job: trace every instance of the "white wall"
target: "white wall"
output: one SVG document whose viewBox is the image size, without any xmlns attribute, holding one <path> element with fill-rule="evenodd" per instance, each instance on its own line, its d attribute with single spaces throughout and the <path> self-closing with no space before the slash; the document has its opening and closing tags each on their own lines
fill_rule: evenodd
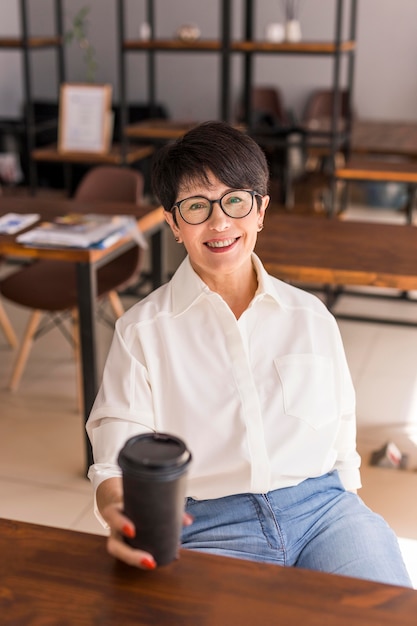
<svg viewBox="0 0 417 626">
<path fill-rule="evenodd" d="M 363 118 L 417 121 L 417 0 L 359 0 L 355 88 L 355 104 L 358 114 Z M 157 54 L 157 99 L 165 105 L 172 117 L 206 119 L 219 117 L 219 57 L 204 53 L 182 54 Z M 287 106 L 300 113 L 311 89 L 331 86 L 332 64 L 328 58 L 257 55 L 255 63 L 255 78 L 257 83 L 279 86 L 284 94 Z M 91 7 L 90 39 L 96 47 L 99 66 L 97 78 L 98 82 L 112 82 L 117 100 L 116 0 L 64 0 L 67 23 L 79 8 L 86 5 Z M 198 24 L 204 37 L 216 37 L 219 31 L 220 5 L 219 0 L 156 0 L 157 36 L 171 36 L 181 24 L 193 22 Z M 335 0 L 300 0 L 302 32 L 305 39 L 329 39 L 334 32 Z M 0 51 L 0 116 L 17 114 L 16 107 L 21 95 L 21 73 L 16 67 L 18 53 Z M 33 54 L 35 96 L 54 98 L 57 91 L 54 54 L 49 50 Z M 147 98 L 145 56 L 139 53 L 128 55 L 129 99 L 144 103 Z M 277 0 L 256 0 L 256 36 L 262 38 L 267 22 L 282 20 L 281 3 Z M 52 0 L 30 0 L 32 29 L 38 34 L 47 32 L 52 23 L 51 16 Z M 18 0 L 0 0 L 0 34 L 15 34 Z M 126 0 L 128 36 L 135 37 L 144 16 L 144 0 Z M 68 80 L 83 80 L 84 72 L 80 51 L 73 45 L 67 48 Z M 232 88 L 235 101 L 239 98 L 241 87 L 241 62 L 237 57 L 233 63 Z M 233 0 L 234 36 L 240 38 L 242 19 L 242 0 Z M 10 64 L 10 55 L 14 55 L 14 62 Z"/>
<path fill-rule="evenodd" d="M 22 76 L 20 59 L 20 55 L 13 51 L 5 50 L 0 50 L 0 117 L 18 118 L 20 113 L 20 108 L 22 100 Z M 18 27 L 18 4 L 16 0 L 0 0 L 0 37 L 5 36 L 17 36 L 19 32 Z"/>
</svg>

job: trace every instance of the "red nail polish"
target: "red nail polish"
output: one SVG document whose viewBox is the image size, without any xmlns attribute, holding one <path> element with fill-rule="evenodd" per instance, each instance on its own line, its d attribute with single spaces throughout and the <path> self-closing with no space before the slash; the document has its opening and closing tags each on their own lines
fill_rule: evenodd
<svg viewBox="0 0 417 626">
<path fill-rule="evenodd" d="M 146 557 L 145 557 L 141 559 L 140 563 L 142 567 L 148 570 L 152 570 L 156 568 L 156 564 L 155 561 L 150 558 Z"/>
<path fill-rule="evenodd" d="M 125 524 L 122 529 L 122 531 L 125 536 L 129 538 L 133 538 L 135 535 L 134 529 L 128 524 Z"/>
</svg>

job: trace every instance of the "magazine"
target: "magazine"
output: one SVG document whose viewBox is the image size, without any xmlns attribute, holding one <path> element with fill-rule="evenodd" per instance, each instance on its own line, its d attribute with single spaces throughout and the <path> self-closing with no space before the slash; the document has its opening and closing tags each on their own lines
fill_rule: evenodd
<svg viewBox="0 0 417 626">
<path fill-rule="evenodd" d="M 146 242 L 138 229 L 135 217 L 126 215 L 77 214 L 69 214 L 55 219 L 53 222 L 45 222 L 17 237 L 17 241 L 23 245 L 34 246 L 66 247 L 81 248 L 98 247 L 102 248 L 108 247 L 127 233 L 133 233 L 139 245 L 146 248 Z"/>
<path fill-rule="evenodd" d="M 40 219 L 40 215 L 36 213 L 25 214 L 13 213 L 8 213 L 0 217 L 0 234 L 8 234 L 12 235 L 30 226 Z"/>
</svg>

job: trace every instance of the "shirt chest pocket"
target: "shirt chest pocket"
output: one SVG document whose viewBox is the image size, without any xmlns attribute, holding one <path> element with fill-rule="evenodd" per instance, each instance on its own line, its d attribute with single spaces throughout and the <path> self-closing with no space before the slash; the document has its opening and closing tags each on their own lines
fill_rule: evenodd
<svg viewBox="0 0 417 626">
<path fill-rule="evenodd" d="M 284 410 L 287 415 L 308 423 L 313 429 L 317 429 L 338 418 L 336 385 L 333 362 L 330 358 L 324 356 L 312 354 L 297 354 L 275 358 L 274 363 L 281 383 L 283 399 Z"/>
</svg>

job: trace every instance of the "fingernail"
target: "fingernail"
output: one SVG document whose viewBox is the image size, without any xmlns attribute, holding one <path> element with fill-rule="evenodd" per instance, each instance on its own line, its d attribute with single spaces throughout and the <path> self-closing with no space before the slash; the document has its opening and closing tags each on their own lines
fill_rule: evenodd
<svg viewBox="0 0 417 626">
<path fill-rule="evenodd" d="M 148 557 L 145 557 L 141 559 L 140 563 L 142 567 L 148 570 L 152 570 L 156 568 L 156 564 L 154 560 Z"/>
<path fill-rule="evenodd" d="M 133 538 L 135 536 L 135 532 L 133 528 L 133 527 L 128 524 L 125 524 L 122 529 L 123 534 L 129 538 Z"/>
</svg>

